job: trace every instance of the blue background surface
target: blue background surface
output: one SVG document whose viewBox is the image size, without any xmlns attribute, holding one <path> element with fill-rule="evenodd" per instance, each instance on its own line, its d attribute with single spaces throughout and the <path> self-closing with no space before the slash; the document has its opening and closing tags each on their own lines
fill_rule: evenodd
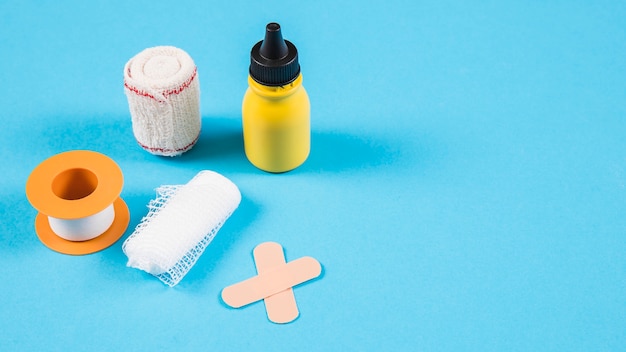
<svg viewBox="0 0 626 352">
<path fill-rule="evenodd" d="M 2 170 L 0 185 L 0 350 L 97 350 L 144 351 L 167 350 L 254 350 L 593 351 L 626 351 L 626 3 L 618 1 L 488 1 L 478 5 L 454 1 L 262 1 L 180 1 L 0 2 L 0 131 Z M 203 168 L 220 172 L 240 187 L 243 202 L 192 270 L 176 288 L 168 288 L 152 276 L 127 267 L 120 241 L 100 253 L 79 257 L 61 255 L 40 244 L 33 230 L 35 212 L 24 195 L 25 180 L 36 165 L 54 154 L 73 149 L 91 149 L 108 155 L 120 165 L 126 178 L 122 196 L 132 212 L 125 239 L 147 211 L 146 205 L 160 184 L 184 184 Z M 243 152 L 240 112 L 252 44 L 262 39 L 266 22 L 279 21 L 285 37 L 298 46 L 305 85 L 312 103 L 312 153 L 304 166 L 285 174 L 267 174 L 251 166 Z M 186 50 L 196 62 L 200 78 L 203 124 L 199 143 L 189 152 L 175 159 L 152 156 L 136 145 L 123 86 L 123 65 L 143 48 L 170 44 Z M 285 247 L 287 260 L 312 255 L 324 265 L 324 276 L 294 289 L 301 316 L 288 326 L 269 323 L 262 302 L 237 310 L 226 307 L 219 298 L 221 289 L 255 274 L 251 249 L 263 241 L 277 241 Z"/>
</svg>

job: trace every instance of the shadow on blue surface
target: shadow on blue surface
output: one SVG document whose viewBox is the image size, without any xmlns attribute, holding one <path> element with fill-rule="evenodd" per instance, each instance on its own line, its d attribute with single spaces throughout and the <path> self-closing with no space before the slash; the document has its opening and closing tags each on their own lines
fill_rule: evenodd
<svg viewBox="0 0 626 352">
<path fill-rule="evenodd" d="M 201 131 L 197 144 L 189 151 L 181 155 L 181 158 L 174 158 L 174 160 L 188 161 L 205 160 L 223 160 L 243 155 L 243 137 L 241 129 L 241 123 L 239 119 L 231 117 L 203 117 Z"/>
<path fill-rule="evenodd" d="M 215 170 L 219 172 L 232 171 L 251 171 L 255 168 L 248 163 L 244 153 L 243 144 L 243 137 L 241 129 L 241 123 L 239 119 L 230 117 L 204 117 L 202 120 L 202 127 L 198 141 L 192 149 L 182 155 L 169 159 L 172 163 L 181 164 L 194 165 L 204 169 L 208 169 Z"/>
<path fill-rule="evenodd" d="M 47 151 L 42 159 L 60 152 L 76 149 L 87 149 L 103 152 L 118 162 L 129 159 L 150 161 L 150 156 L 137 145 L 132 130 L 130 116 L 103 114 L 86 116 L 79 115 L 54 117 L 57 123 L 40 128 L 36 122 L 28 126 L 22 125 L 23 130 L 18 132 L 37 136 L 29 140 L 38 145 L 25 145 L 29 149 Z M 397 147 L 393 142 L 366 135 L 354 135 L 337 131 L 322 131 L 312 130 L 311 135 L 311 152 L 306 162 L 298 168 L 298 172 L 329 172 L 333 173 L 377 167 L 394 163 L 399 155 Z M 202 129 L 197 143 L 191 150 L 177 157 L 153 157 L 172 164 L 195 166 L 201 169 L 211 169 L 220 172 L 264 172 L 251 165 L 245 156 L 241 120 L 239 116 L 205 116 L 202 120 Z M 98 147 L 106 144 L 107 150 Z"/>
<path fill-rule="evenodd" d="M 357 136 L 343 133 L 315 131 L 311 131 L 311 152 L 307 160 L 298 170 L 302 172 L 336 172 L 375 167 L 393 163 L 398 153 L 394 151 L 390 143 L 367 136 Z M 260 171 L 250 164 L 245 156 L 241 123 L 240 118 L 232 117 L 205 117 L 198 142 L 192 149 L 179 157 L 171 159 L 176 163 L 199 163 L 222 170 L 249 172 Z"/>
<path fill-rule="evenodd" d="M 311 138 L 311 152 L 308 159 L 302 167 L 303 171 L 324 172 L 338 172 L 376 167 L 393 163 L 398 154 L 393 151 L 392 146 L 385 141 L 377 140 L 372 137 L 351 135 L 349 134 L 313 131 Z"/>
</svg>

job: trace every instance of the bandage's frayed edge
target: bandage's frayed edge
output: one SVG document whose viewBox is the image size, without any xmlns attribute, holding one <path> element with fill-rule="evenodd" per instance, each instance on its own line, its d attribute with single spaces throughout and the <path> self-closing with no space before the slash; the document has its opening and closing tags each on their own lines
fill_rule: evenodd
<svg viewBox="0 0 626 352">
<path fill-rule="evenodd" d="M 226 215 L 224 219 L 217 224 L 192 248 L 167 271 L 160 274 L 151 274 L 170 287 L 177 285 L 193 266 L 197 261 L 226 221 L 238 207 L 236 207 Z M 155 199 L 150 200 L 148 207 L 148 214 L 144 216 L 133 232 L 122 245 L 123 252 L 128 256 L 128 254 L 125 249 L 127 244 L 148 225 L 152 218 L 156 216 L 160 211 L 178 192 L 184 185 L 165 185 L 157 188 L 156 191 L 157 195 Z"/>
<path fill-rule="evenodd" d="M 222 221 L 213 228 L 210 232 L 205 235 L 199 243 L 188 252 L 171 268 L 164 273 L 155 275 L 157 278 L 170 287 L 176 286 L 195 264 L 223 225 L 225 221 Z M 225 218 L 228 219 L 232 213 L 231 213 Z"/>
<path fill-rule="evenodd" d="M 140 147 L 149 152 L 156 155 L 169 156 L 176 156 L 182 154 L 190 149 L 196 144 L 199 139 L 200 133 L 190 144 L 189 144 L 182 148 L 174 149 L 168 149 L 157 147 L 150 147 L 143 144 L 137 141 Z"/>
</svg>

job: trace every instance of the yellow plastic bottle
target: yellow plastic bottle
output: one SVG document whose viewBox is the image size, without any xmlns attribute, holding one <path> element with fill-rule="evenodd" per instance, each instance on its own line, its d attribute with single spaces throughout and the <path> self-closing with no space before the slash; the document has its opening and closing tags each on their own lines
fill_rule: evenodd
<svg viewBox="0 0 626 352">
<path fill-rule="evenodd" d="M 245 154 L 251 163 L 262 170 L 275 173 L 285 172 L 297 168 L 307 159 L 310 151 L 310 104 L 308 96 L 302 84 L 302 80 L 296 47 L 289 41 L 283 40 L 279 23 L 269 23 L 266 27 L 265 39 L 257 43 L 251 50 L 250 74 L 248 78 L 249 87 L 244 96 L 242 107 L 242 116 Z"/>
</svg>

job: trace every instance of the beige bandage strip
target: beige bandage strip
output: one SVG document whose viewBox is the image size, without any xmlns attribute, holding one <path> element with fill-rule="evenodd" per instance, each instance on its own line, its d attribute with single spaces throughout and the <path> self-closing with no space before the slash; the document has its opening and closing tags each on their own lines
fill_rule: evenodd
<svg viewBox="0 0 626 352">
<path fill-rule="evenodd" d="M 265 298 L 264 299 L 267 315 L 269 320 L 275 323 L 287 323 L 296 319 L 299 313 L 292 287 Z M 257 273 L 260 275 L 271 272 L 275 267 L 279 267 L 286 264 L 283 248 L 280 244 L 273 242 L 266 242 L 257 246 L 253 252 Z"/>
<path fill-rule="evenodd" d="M 317 277 L 321 274 L 321 265 L 317 260 L 311 257 L 303 257 L 285 264 L 282 248 L 278 243 L 262 243 L 255 249 L 254 254 L 258 275 L 251 278 L 225 288 L 222 292 L 222 300 L 231 307 L 238 308 L 255 302 L 264 299 L 269 320 L 278 323 L 286 323 L 292 321 L 298 316 L 298 312 L 292 287 Z"/>
</svg>

